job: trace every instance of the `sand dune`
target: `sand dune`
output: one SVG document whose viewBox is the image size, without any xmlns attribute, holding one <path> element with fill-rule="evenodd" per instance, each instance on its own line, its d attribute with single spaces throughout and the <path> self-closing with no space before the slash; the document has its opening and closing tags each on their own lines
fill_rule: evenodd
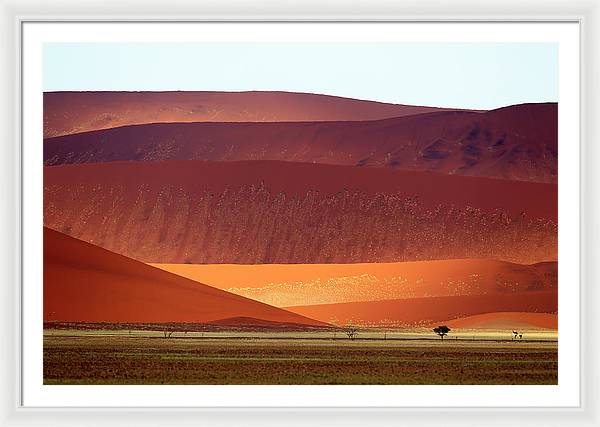
<svg viewBox="0 0 600 427">
<path fill-rule="evenodd" d="M 454 111 L 414 115 L 384 120 L 363 122 L 261 123 L 178 123 L 131 126 L 46 139 L 44 143 L 44 165 L 120 161 L 202 160 L 215 161 L 271 160 L 388 168 L 544 182 L 556 182 L 557 170 L 557 104 L 523 104 L 482 113 Z"/>
<path fill-rule="evenodd" d="M 448 321 L 444 323 L 450 327 L 456 329 L 503 329 L 520 331 L 520 330 L 543 329 L 558 329 L 558 315 L 550 313 L 507 312 L 499 312 L 497 313 L 489 313 L 461 318 Z"/>
<path fill-rule="evenodd" d="M 556 260 L 557 185 L 384 169 L 269 161 L 232 162 L 166 161 L 162 162 L 122 162 L 46 167 L 44 173 L 44 221 L 46 226 L 143 262 L 215 264 L 322 263 L 386 262 L 483 257 L 525 263 Z"/>
<path fill-rule="evenodd" d="M 337 195 L 344 192 L 357 192 L 368 195 L 391 194 L 413 198 L 429 209 L 440 205 L 460 207 L 467 206 L 489 212 L 500 210 L 511 216 L 524 212 L 529 216 L 557 220 L 557 186 L 552 184 L 517 182 L 495 179 L 446 175 L 434 173 L 410 171 L 275 161 L 212 162 L 200 161 L 165 161 L 159 162 L 119 162 L 78 165 L 66 165 L 44 169 L 44 184 L 77 185 L 135 186 L 144 183 L 152 192 L 161 186 L 185 188 L 196 194 L 229 192 L 245 187 L 263 187 L 274 195 L 283 193 L 289 197 L 303 196 L 310 192 L 316 192 L 322 195 Z"/>
<path fill-rule="evenodd" d="M 435 111 L 444 111 L 449 109 L 404 105 L 399 105 L 316 94 L 281 92 L 198 92 L 44 92 L 44 137 L 61 135 L 133 124 L 171 122 L 268 122 L 285 121 L 372 120 Z"/>
<path fill-rule="evenodd" d="M 44 321 L 136 323 L 206 323 L 233 318 L 251 318 L 265 321 L 320 326 L 324 324 L 299 315 L 195 282 L 105 250 L 44 227 Z"/>
<path fill-rule="evenodd" d="M 449 325 L 451 320 L 481 314 L 499 312 L 519 312 L 556 313 L 558 309 L 558 299 L 557 290 L 552 291 L 483 295 L 437 297 L 349 303 L 315 305 L 298 307 L 288 307 L 290 311 L 319 320 L 339 325 L 351 324 L 366 326 L 429 326 L 436 322 L 444 322 Z"/>
<path fill-rule="evenodd" d="M 535 291 L 557 289 L 557 263 L 523 265 L 484 259 L 463 259 L 393 263 L 323 264 L 280 264 L 246 265 L 218 264 L 209 265 L 189 264 L 152 264 L 154 266 L 184 277 L 275 306 L 289 306 L 429 297 L 438 296 L 476 295 Z"/>
</svg>

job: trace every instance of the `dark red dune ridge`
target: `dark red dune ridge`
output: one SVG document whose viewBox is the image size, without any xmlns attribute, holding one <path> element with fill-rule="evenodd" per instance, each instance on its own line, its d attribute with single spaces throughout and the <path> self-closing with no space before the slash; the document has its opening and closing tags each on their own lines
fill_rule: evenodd
<svg viewBox="0 0 600 427">
<path fill-rule="evenodd" d="M 317 94 L 274 91 L 224 92 L 196 91 L 173 91 L 169 92 L 44 92 L 44 137 L 56 136 L 135 124 L 173 122 L 257 122 L 371 120 L 409 115 L 427 112 L 453 110 L 448 108 L 442 108 L 392 104 Z"/>
<path fill-rule="evenodd" d="M 378 301 L 314 305 L 298 307 L 288 307 L 287 309 L 296 313 L 336 325 L 379 326 L 429 326 L 436 322 L 441 322 L 480 314 L 502 312 L 556 313 L 558 309 L 558 295 L 556 290 L 549 291 L 503 294 L 435 297 Z"/>
<path fill-rule="evenodd" d="M 46 226 L 144 262 L 211 264 L 320 263 L 388 262 L 462 258 L 492 258 L 521 263 L 555 261 L 557 254 L 557 185 L 384 169 L 268 161 L 231 162 L 165 161 L 161 162 L 122 162 L 46 167 L 44 171 L 44 222 Z"/>
<path fill-rule="evenodd" d="M 312 326 L 326 326 L 321 322 L 192 281 L 111 252 L 44 227 L 44 321 L 128 323 L 204 323 L 217 322 L 226 324 L 229 318 L 248 318 L 260 323 L 273 322 Z"/>
<path fill-rule="evenodd" d="M 377 121 L 353 122 L 271 123 L 178 123 L 132 126 L 46 139 L 44 143 L 44 161 L 46 166 L 70 163 L 86 163 L 131 160 L 142 161 L 187 160 L 228 161 L 253 160 L 273 160 L 431 171 L 447 174 L 456 174 L 544 182 L 557 182 L 557 103 L 517 105 L 483 113 L 451 111 L 416 115 Z"/>
</svg>

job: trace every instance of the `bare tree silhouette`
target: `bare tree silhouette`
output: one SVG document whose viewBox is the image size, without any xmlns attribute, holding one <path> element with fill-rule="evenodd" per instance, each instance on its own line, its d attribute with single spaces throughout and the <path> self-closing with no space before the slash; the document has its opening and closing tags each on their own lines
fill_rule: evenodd
<svg viewBox="0 0 600 427">
<path fill-rule="evenodd" d="M 350 325 L 347 325 L 344 329 L 344 331 L 350 340 L 354 340 L 354 339 L 358 333 L 358 328 L 355 327 Z"/>
</svg>

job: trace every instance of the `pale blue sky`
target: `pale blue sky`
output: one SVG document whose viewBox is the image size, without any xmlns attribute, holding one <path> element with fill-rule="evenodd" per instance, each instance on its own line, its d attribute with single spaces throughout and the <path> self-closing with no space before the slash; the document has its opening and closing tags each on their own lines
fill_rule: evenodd
<svg viewBox="0 0 600 427">
<path fill-rule="evenodd" d="M 317 93 L 403 104 L 488 109 L 525 102 L 558 101 L 558 45 L 545 43 L 243 43 L 51 43 L 44 45 L 43 87 L 45 91 L 117 91 L 210 90 L 228 91 L 273 90 Z"/>
</svg>

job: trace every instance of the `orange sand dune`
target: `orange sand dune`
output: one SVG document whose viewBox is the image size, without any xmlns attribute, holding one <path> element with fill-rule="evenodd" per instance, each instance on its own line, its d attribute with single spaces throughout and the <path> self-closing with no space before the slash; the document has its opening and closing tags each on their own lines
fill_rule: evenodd
<svg viewBox="0 0 600 427">
<path fill-rule="evenodd" d="M 551 313 L 510 312 L 498 312 L 496 313 L 489 313 L 477 315 L 451 320 L 444 323 L 449 327 L 457 329 L 461 328 L 466 329 L 509 329 L 519 331 L 519 330 L 540 329 L 558 329 L 558 315 Z"/>
<path fill-rule="evenodd" d="M 393 263 L 323 264 L 273 264 L 251 265 L 217 264 L 206 265 L 198 264 L 151 264 L 154 266 L 190 279 L 278 307 L 286 306 L 322 304 L 359 301 L 369 301 L 440 296 L 473 295 L 535 291 L 557 289 L 557 262 L 529 265 L 523 265 L 486 259 L 459 259 Z"/>
<path fill-rule="evenodd" d="M 323 323 L 277 308 L 195 282 L 152 267 L 49 229 L 44 227 L 44 321 L 132 323 L 205 323 L 232 318 L 251 318 L 270 322 L 289 323 L 323 327 Z"/>
<path fill-rule="evenodd" d="M 465 258 L 491 258 L 524 263 L 556 260 L 557 219 L 557 185 L 377 168 L 269 161 L 219 162 L 187 161 L 159 162 L 119 162 L 52 166 L 44 169 L 44 225 L 115 252 L 144 262 L 213 264 L 326 263 L 383 262 Z"/>
<path fill-rule="evenodd" d="M 44 164 L 48 166 L 63 164 L 126 161 L 197 160 L 218 161 L 270 160 L 388 168 L 543 182 L 557 182 L 557 103 L 515 105 L 483 113 L 456 111 L 420 114 L 383 120 L 351 122 L 256 123 L 164 123 L 122 127 L 45 139 L 44 144 Z"/>
<path fill-rule="evenodd" d="M 351 324 L 366 326 L 428 326 L 435 322 L 447 322 L 451 320 L 481 314 L 497 312 L 519 312 L 556 313 L 558 309 L 558 299 L 557 290 L 551 291 L 484 295 L 437 297 L 379 301 L 316 305 L 286 308 L 290 311 L 322 321 L 340 325 Z"/>
<path fill-rule="evenodd" d="M 251 91 L 247 92 L 180 92 L 44 92 L 44 137 L 61 135 L 133 124 L 169 122 L 262 122 L 297 121 L 370 120 L 436 111 L 443 111 L 451 109 L 391 104 L 324 95 L 304 93 Z"/>
</svg>

